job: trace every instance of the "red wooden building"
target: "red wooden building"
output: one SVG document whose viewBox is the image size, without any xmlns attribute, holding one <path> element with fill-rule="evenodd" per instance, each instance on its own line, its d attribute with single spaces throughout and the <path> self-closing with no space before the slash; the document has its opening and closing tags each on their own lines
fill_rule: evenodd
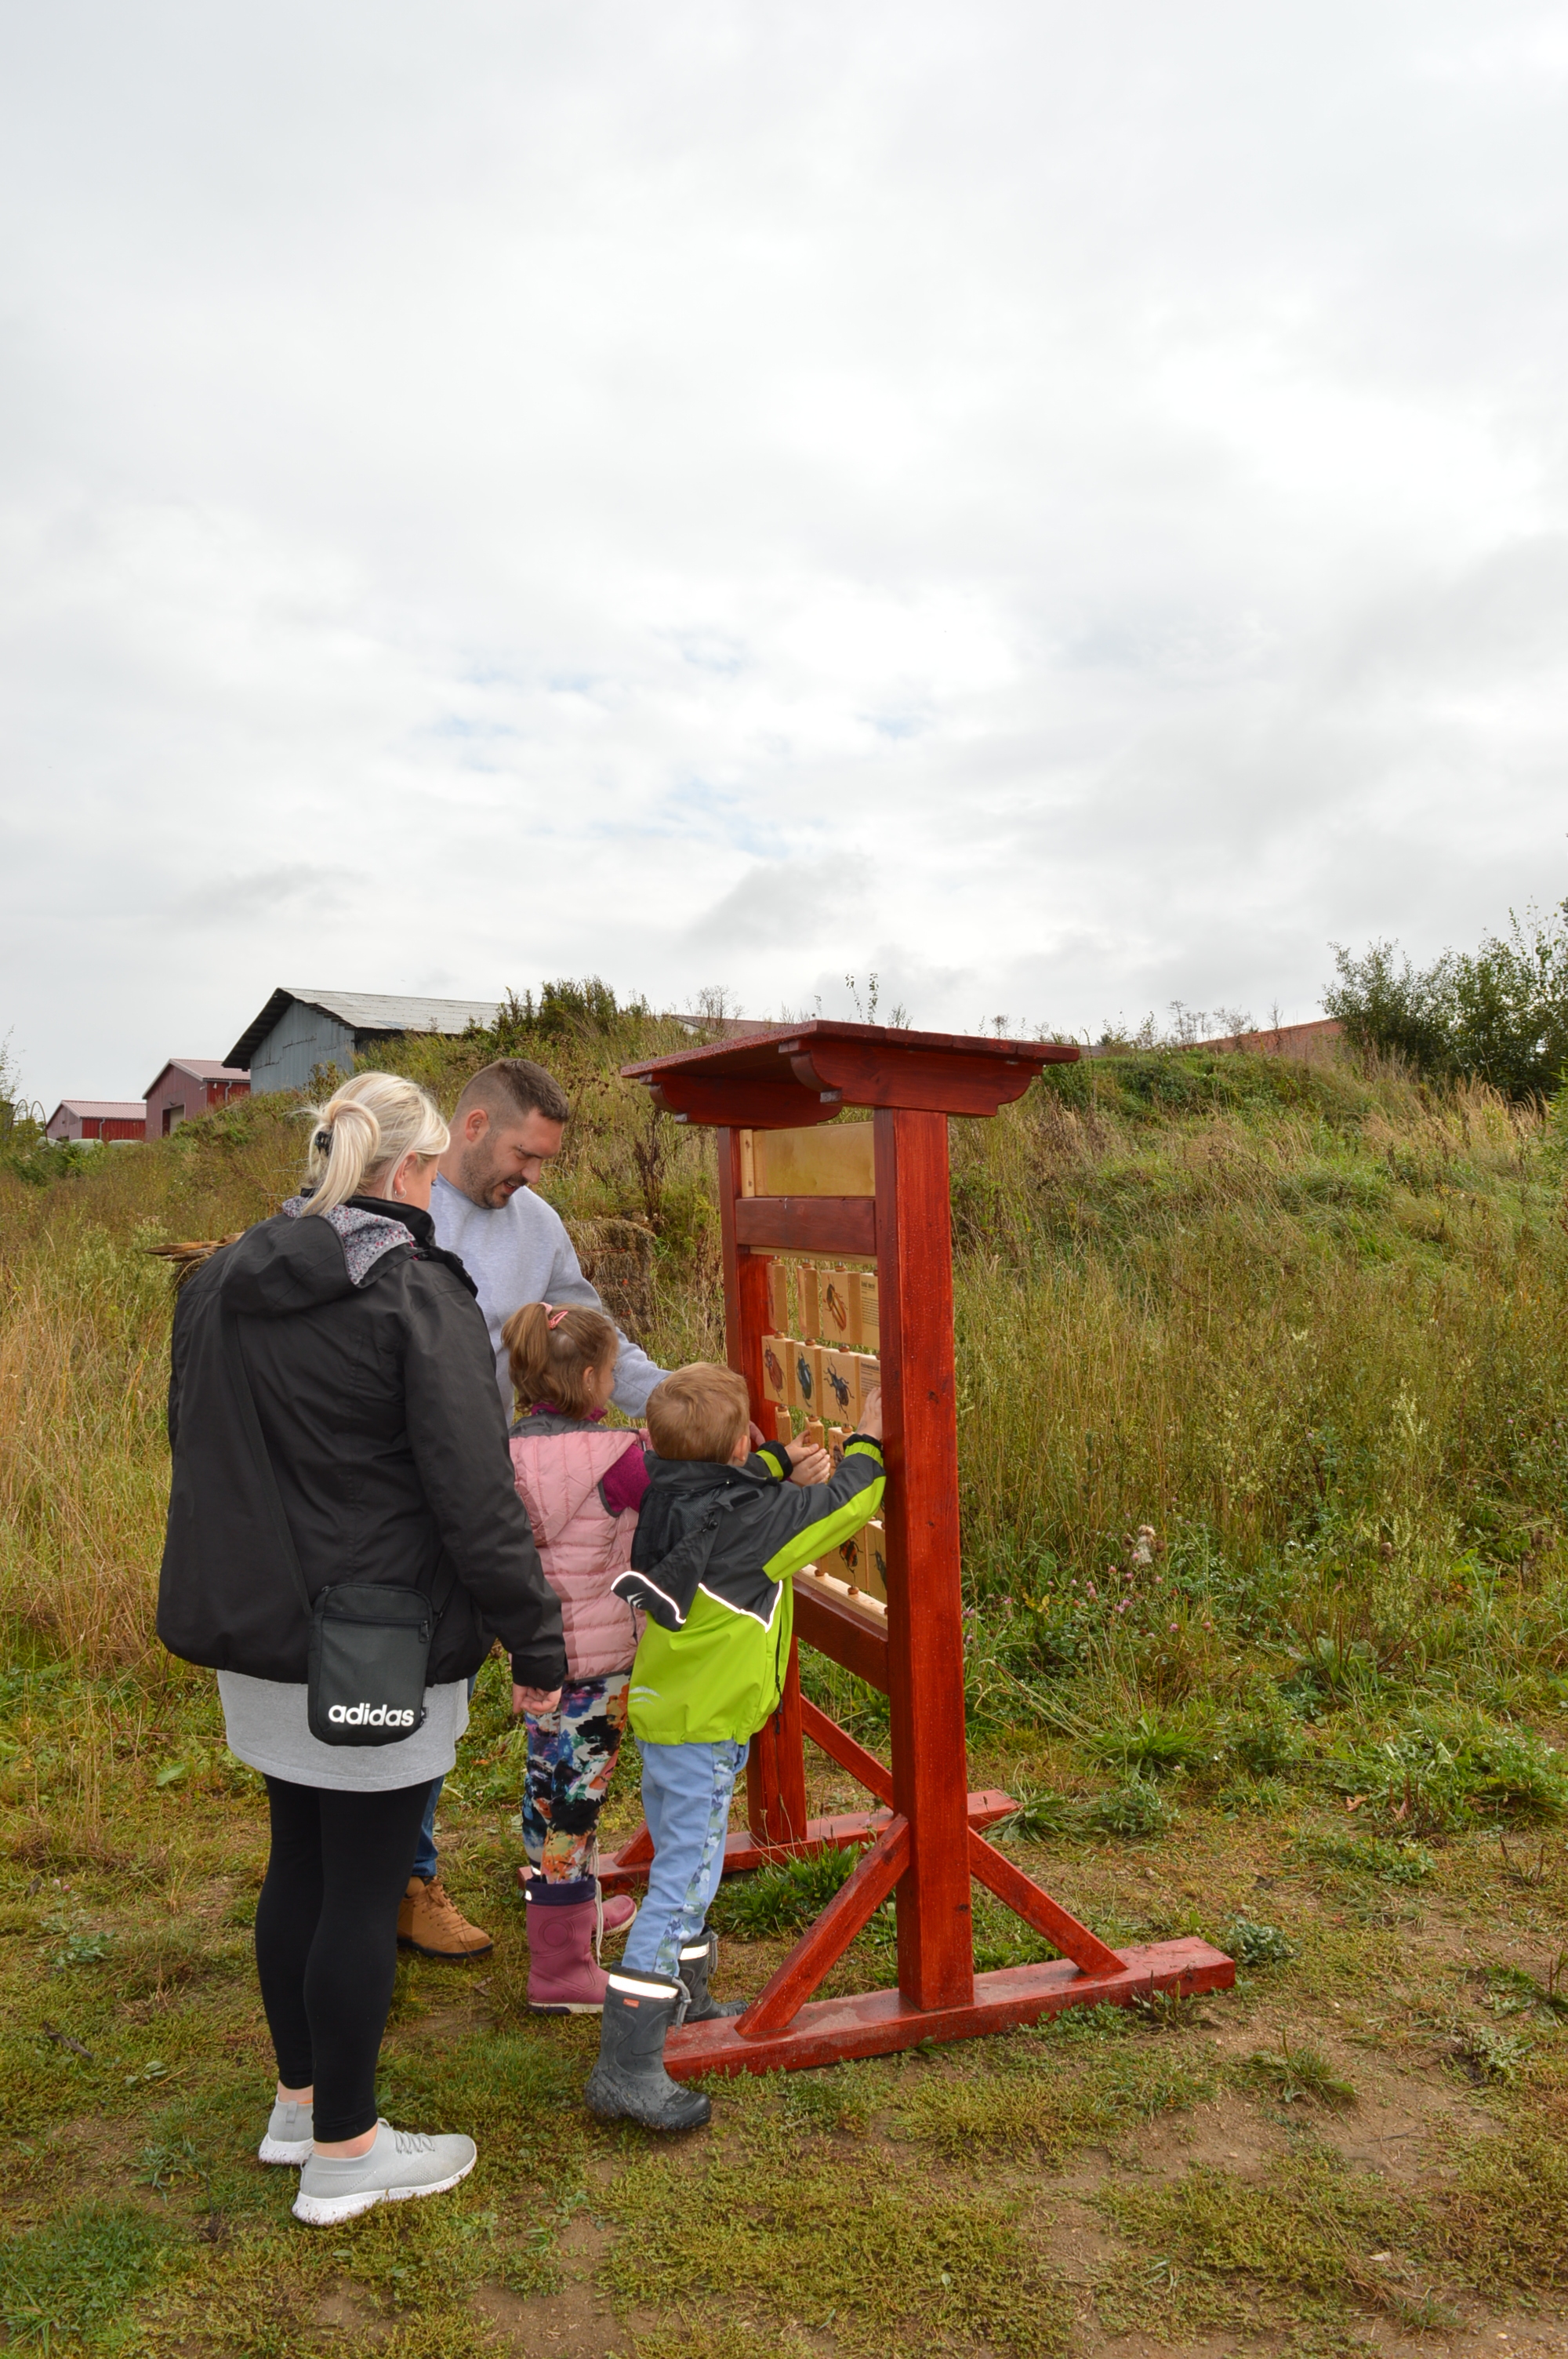
<svg viewBox="0 0 1568 2359">
<path fill-rule="evenodd" d="M 146 1091 L 144 1136 L 148 1139 L 169 1136 L 183 1123 L 250 1093 L 250 1077 L 247 1070 L 204 1059 L 181 1057 L 169 1060 Z"/>
<path fill-rule="evenodd" d="M 69 1141 L 111 1143 L 143 1139 L 146 1135 L 146 1106 L 140 1102 L 115 1102 L 87 1100 L 65 1100 L 59 1104 L 46 1125 L 46 1136 L 55 1143 Z"/>
</svg>

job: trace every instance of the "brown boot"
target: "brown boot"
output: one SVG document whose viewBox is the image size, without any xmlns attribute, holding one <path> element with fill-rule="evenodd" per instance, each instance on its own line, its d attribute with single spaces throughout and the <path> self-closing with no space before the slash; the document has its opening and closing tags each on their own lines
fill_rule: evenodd
<svg viewBox="0 0 1568 2359">
<path fill-rule="evenodd" d="M 429 1957 L 458 1962 L 482 1956 L 493 1949 L 492 1938 L 465 1920 L 446 1892 L 438 1876 L 427 1881 L 416 1875 L 411 1878 L 397 1915 L 397 1940 Z"/>
</svg>

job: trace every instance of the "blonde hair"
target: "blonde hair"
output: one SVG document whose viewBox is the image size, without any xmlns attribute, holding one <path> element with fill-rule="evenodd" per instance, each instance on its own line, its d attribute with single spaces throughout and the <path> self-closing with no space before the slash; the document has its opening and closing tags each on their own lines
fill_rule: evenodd
<svg viewBox="0 0 1568 2359">
<path fill-rule="evenodd" d="M 568 1416 L 582 1416 L 591 1406 L 585 1381 L 589 1369 L 615 1364 L 620 1340 L 612 1321 L 602 1312 L 581 1305 L 559 1309 L 543 1302 L 531 1302 L 513 1313 L 503 1325 L 502 1337 L 508 1349 L 511 1377 L 519 1406 L 525 1408 L 546 1400 Z"/>
<path fill-rule="evenodd" d="M 410 1153 L 427 1162 L 443 1152 L 449 1144 L 449 1129 L 428 1094 L 412 1081 L 384 1071 L 360 1073 L 338 1090 L 324 1107 L 307 1109 L 313 1125 L 305 1176 L 314 1190 L 304 1210 L 309 1213 L 323 1214 L 366 1190 L 366 1180 L 395 1168 Z"/>
<path fill-rule="evenodd" d="M 726 1463 L 750 1424 L 750 1399 L 745 1381 L 735 1370 L 715 1364 L 690 1364 L 666 1376 L 649 1397 L 645 1413 L 649 1435 L 656 1453 L 665 1459 Z"/>
</svg>

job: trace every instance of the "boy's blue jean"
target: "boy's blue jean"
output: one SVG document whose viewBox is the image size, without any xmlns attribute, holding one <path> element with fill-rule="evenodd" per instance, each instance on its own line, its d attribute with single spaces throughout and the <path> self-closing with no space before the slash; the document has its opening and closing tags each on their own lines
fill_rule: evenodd
<svg viewBox="0 0 1568 2359">
<path fill-rule="evenodd" d="M 622 1962 L 626 1969 L 678 1980 L 678 1949 L 700 1936 L 708 1908 L 721 1880 L 730 1801 L 737 1777 L 746 1762 L 750 1745 L 732 1741 L 673 1745 L 645 1744 L 640 1741 L 643 1807 L 654 1848 L 646 1897 L 630 1933 Z"/>
</svg>

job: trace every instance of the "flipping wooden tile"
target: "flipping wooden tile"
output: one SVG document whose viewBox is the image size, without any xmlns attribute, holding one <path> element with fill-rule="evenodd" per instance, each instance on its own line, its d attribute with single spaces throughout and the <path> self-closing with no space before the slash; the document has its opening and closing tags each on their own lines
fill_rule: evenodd
<svg viewBox="0 0 1568 2359">
<path fill-rule="evenodd" d="M 835 1348 L 851 1349 L 856 1340 L 852 1328 L 850 1275 L 845 1267 L 830 1266 L 819 1271 L 820 1332 L 828 1344 Z"/>
<path fill-rule="evenodd" d="M 795 1265 L 796 1288 L 800 1309 L 799 1324 L 802 1334 L 808 1338 L 816 1338 L 821 1334 L 819 1271 L 815 1264 L 803 1263 Z"/>
<path fill-rule="evenodd" d="M 820 1347 L 809 1342 L 792 1342 L 790 1348 L 792 1378 L 791 1406 L 801 1409 L 810 1416 L 817 1415 L 820 1397 L 819 1362 L 821 1357 Z"/>
<path fill-rule="evenodd" d="M 836 1420 L 844 1419 L 853 1423 L 860 1414 L 855 1354 L 824 1346 L 819 1354 L 822 1401 L 825 1412 Z"/>
<path fill-rule="evenodd" d="M 841 1425 L 835 1424 L 827 1427 L 826 1434 L 826 1443 L 835 1472 L 842 1462 L 847 1436 L 847 1430 Z"/>
<path fill-rule="evenodd" d="M 826 1570 L 834 1577 L 844 1581 L 853 1593 L 865 1586 L 866 1576 L 863 1560 L 864 1552 L 861 1536 L 858 1534 L 846 1538 L 827 1560 Z"/>
<path fill-rule="evenodd" d="M 873 1356 L 866 1354 L 847 1355 L 852 1364 L 850 1380 L 853 1387 L 854 1415 L 858 1421 L 871 1391 L 880 1386 L 881 1379 L 880 1361 Z"/>
<path fill-rule="evenodd" d="M 878 1280 L 874 1272 L 852 1272 L 849 1276 L 851 1315 L 851 1340 L 863 1352 L 875 1354 L 880 1349 Z"/>
<path fill-rule="evenodd" d="M 860 1536 L 863 1571 L 860 1586 L 868 1593 L 885 1604 L 887 1597 L 885 1530 L 881 1521 L 873 1518 L 864 1528 Z"/>
<path fill-rule="evenodd" d="M 774 1332 L 786 1334 L 790 1326 L 788 1301 L 788 1266 L 781 1259 L 772 1259 L 768 1265 L 768 1297 L 770 1323 Z"/>
<path fill-rule="evenodd" d="M 763 1336 L 762 1343 L 762 1376 L 765 1399 L 776 1406 L 788 1408 L 791 1398 L 792 1356 L 796 1346 L 791 1339 L 782 1334 L 771 1333 Z"/>
</svg>

